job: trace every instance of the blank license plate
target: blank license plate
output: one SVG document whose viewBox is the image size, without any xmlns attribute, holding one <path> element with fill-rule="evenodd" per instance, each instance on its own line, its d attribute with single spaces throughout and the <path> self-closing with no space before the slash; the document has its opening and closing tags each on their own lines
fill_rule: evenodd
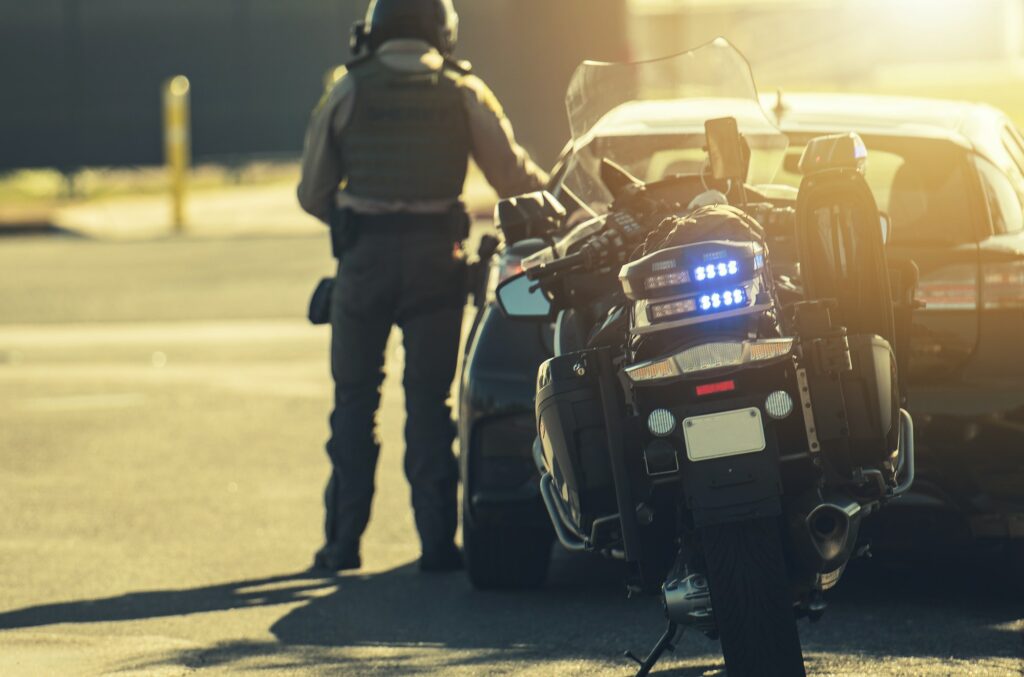
<svg viewBox="0 0 1024 677">
<path fill-rule="evenodd" d="M 699 461 L 763 451 L 766 447 L 765 433 L 760 410 L 756 407 L 693 417 L 684 420 L 683 428 L 688 458 L 692 461 Z"/>
</svg>

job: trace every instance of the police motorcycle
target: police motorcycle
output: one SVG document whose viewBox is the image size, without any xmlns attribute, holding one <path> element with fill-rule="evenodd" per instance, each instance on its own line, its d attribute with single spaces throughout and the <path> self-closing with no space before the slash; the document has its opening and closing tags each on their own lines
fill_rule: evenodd
<svg viewBox="0 0 1024 677">
<path fill-rule="evenodd" d="M 525 270 L 497 288 L 497 302 L 510 319 L 555 323 L 555 356 L 543 363 L 537 375 L 535 460 L 541 473 L 540 490 L 559 543 L 569 550 L 599 553 L 627 564 L 629 590 L 660 594 L 668 626 L 646 658 L 627 653 L 645 676 L 687 627 L 719 639 L 729 675 L 803 675 L 804 667 L 796 619 L 819 619 L 825 608 L 824 593 L 837 584 L 851 558 L 863 552 L 857 536 L 862 519 L 908 490 L 914 479 L 913 423 L 903 406 L 896 325 L 914 291 L 912 276 L 890 276 L 884 250 L 884 222 L 864 179 L 867 150 L 855 134 L 812 140 L 801 162 L 803 181 L 796 195 L 766 184 L 787 143 L 760 108 L 748 63 L 729 43 L 722 39 L 665 61 L 629 65 L 583 64 L 568 97 L 574 136 L 587 151 L 574 156 L 562 197 L 538 193 L 506 204 L 500 225 L 507 243 L 541 237 L 547 245 L 522 263 Z M 690 153 L 680 164 L 694 169 L 645 183 L 595 151 L 588 137 L 629 106 L 670 104 L 706 110 L 700 156 Z M 567 225 L 572 209 L 591 216 L 571 230 Z"/>
</svg>

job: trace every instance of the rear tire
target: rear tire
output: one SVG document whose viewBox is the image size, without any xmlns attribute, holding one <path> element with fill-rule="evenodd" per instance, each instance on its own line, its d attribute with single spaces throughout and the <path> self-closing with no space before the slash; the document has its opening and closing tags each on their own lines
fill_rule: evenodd
<svg viewBox="0 0 1024 677">
<path fill-rule="evenodd" d="M 485 526 L 474 525 L 467 511 L 463 519 L 463 536 L 464 558 L 467 572 L 474 587 L 484 590 L 509 590 L 538 588 L 545 582 L 549 566 L 553 539 L 549 530 L 532 527 L 503 525 Z"/>
<path fill-rule="evenodd" d="M 756 520 L 705 527 L 702 532 L 713 611 L 720 638 L 727 671 L 730 677 L 789 677 L 806 675 L 777 520 L 773 518 L 761 518 Z"/>
</svg>

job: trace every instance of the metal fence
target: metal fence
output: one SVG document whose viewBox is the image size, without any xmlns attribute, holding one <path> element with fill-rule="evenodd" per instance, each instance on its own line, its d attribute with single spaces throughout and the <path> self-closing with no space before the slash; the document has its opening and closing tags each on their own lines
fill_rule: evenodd
<svg viewBox="0 0 1024 677">
<path fill-rule="evenodd" d="M 347 27 L 364 10 L 363 0 L 0 0 L 0 170 L 13 168 L 152 165 L 162 162 L 160 84 L 172 75 L 185 74 L 192 82 L 194 156 L 199 161 L 299 155 L 307 116 L 322 91 L 324 74 L 347 59 Z M 471 59 L 503 100 L 525 143 L 548 161 L 566 134 L 561 94 L 573 66 L 585 57 L 621 58 L 626 55 L 625 0 L 462 0 L 463 42 L 458 55 Z"/>
</svg>

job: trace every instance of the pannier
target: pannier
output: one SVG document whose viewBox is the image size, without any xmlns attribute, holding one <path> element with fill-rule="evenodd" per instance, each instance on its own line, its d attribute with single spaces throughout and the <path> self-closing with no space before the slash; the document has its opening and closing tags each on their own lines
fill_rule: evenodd
<svg viewBox="0 0 1024 677">
<path fill-rule="evenodd" d="M 539 369 L 536 409 L 541 445 L 556 488 L 571 511 L 571 518 L 580 534 L 589 535 L 595 519 L 616 513 L 615 490 L 608 449 L 608 441 L 602 408 L 596 350 L 588 350 L 550 358 Z"/>
</svg>

